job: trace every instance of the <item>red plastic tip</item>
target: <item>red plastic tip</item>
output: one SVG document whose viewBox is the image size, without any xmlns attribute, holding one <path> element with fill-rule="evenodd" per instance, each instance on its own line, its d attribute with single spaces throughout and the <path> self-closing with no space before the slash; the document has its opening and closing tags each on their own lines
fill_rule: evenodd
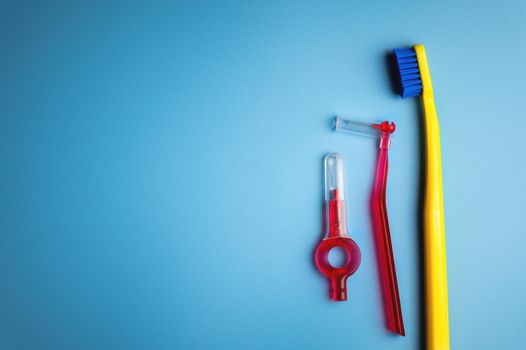
<svg viewBox="0 0 526 350">
<path fill-rule="evenodd" d="M 378 124 L 373 124 L 373 127 L 377 129 L 382 132 L 387 132 L 392 133 L 396 130 L 396 126 L 394 122 L 384 121 L 382 123 Z"/>
</svg>

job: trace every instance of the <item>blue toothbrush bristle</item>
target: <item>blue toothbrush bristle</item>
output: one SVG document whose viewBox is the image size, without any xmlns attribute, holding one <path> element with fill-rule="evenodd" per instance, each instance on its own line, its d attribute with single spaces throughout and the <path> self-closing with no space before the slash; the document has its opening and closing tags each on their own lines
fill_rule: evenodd
<svg viewBox="0 0 526 350">
<path fill-rule="evenodd" d="M 417 61 L 416 52 L 410 48 L 399 48 L 393 50 L 397 65 L 400 79 L 401 91 L 401 96 L 404 98 L 422 95 L 422 82 Z"/>
</svg>

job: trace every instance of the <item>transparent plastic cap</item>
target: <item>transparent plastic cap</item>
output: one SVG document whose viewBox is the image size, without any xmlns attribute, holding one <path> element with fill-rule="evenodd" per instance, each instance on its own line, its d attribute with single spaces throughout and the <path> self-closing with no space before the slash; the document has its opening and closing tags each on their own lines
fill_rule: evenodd
<svg viewBox="0 0 526 350">
<path fill-rule="evenodd" d="M 340 154 L 335 153 L 331 153 L 326 155 L 325 160 L 325 201 L 334 200 L 344 200 L 345 198 L 344 180 L 343 167 L 343 159 Z"/>
<path fill-rule="evenodd" d="M 373 124 L 343 119 L 338 116 L 334 118 L 334 129 L 337 131 L 341 131 L 363 136 L 373 137 L 378 138 L 379 136 L 380 140 L 379 147 L 387 150 L 390 146 L 391 134 L 395 132 L 396 126 L 394 122 L 384 121 L 380 123 L 375 123 Z"/>
<path fill-rule="evenodd" d="M 374 128 L 374 124 L 370 123 L 359 122 L 350 120 L 344 119 L 336 115 L 334 122 L 334 129 L 337 131 L 341 131 L 355 134 L 365 136 L 374 137 L 378 137 L 378 130 Z"/>
<path fill-rule="evenodd" d="M 325 189 L 326 211 L 326 238 L 337 237 L 342 237 L 347 235 L 346 217 L 345 210 L 345 193 L 344 182 L 343 159 L 338 153 L 331 153 L 325 156 Z"/>
</svg>

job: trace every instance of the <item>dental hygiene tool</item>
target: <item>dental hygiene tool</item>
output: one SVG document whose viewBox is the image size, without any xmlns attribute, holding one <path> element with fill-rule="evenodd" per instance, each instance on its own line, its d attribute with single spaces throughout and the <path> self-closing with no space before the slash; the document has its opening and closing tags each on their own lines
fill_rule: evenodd
<svg viewBox="0 0 526 350">
<path fill-rule="evenodd" d="M 423 45 L 415 45 L 411 48 L 393 49 L 398 68 L 401 85 L 400 93 L 403 98 L 417 96 L 421 96 L 424 112 L 425 154 L 425 185 L 424 192 L 423 225 L 424 259 L 425 284 L 426 350 L 450 350 L 449 335 L 446 248 L 443 199 L 440 139 L 439 126 L 431 78 L 425 49 Z"/>
<path fill-rule="evenodd" d="M 390 146 L 391 139 L 391 135 L 395 130 L 395 123 L 386 121 L 375 124 L 362 123 L 343 119 L 336 117 L 334 127 L 336 131 L 342 131 L 364 136 L 379 138 L 379 151 L 377 161 L 375 178 L 371 196 L 371 209 L 374 234 L 377 254 L 378 266 L 382 292 L 386 325 L 387 329 L 404 337 L 405 333 L 398 289 L 396 272 L 391 240 L 386 203 L 386 193 L 388 170 L 388 150 Z"/>
<path fill-rule="evenodd" d="M 361 255 L 360 250 L 356 243 L 348 236 L 346 220 L 346 213 L 343 165 L 343 159 L 338 153 L 330 153 L 325 156 L 324 162 L 325 172 L 325 224 L 326 228 L 325 236 L 315 250 L 314 257 L 316 265 L 319 270 L 325 277 L 329 279 L 330 287 L 330 298 L 335 301 L 343 301 L 347 300 L 347 289 L 346 282 L 349 276 L 353 274 L 359 267 L 361 260 Z M 340 266 L 333 266 L 329 261 L 329 252 L 335 248 L 339 248 L 345 252 L 345 262 Z"/>
</svg>

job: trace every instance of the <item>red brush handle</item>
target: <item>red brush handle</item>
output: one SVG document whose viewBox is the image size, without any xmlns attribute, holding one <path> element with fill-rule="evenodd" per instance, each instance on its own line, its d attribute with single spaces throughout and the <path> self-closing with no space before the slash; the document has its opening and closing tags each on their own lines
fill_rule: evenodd
<svg viewBox="0 0 526 350">
<path fill-rule="evenodd" d="M 329 279 L 330 285 L 330 298 L 335 301 L 343 301 L 347 300 L 347 288 L 346 284 L 347 278 L 356 272 L 359 266 L 361 259 L 360 251 L 356 243 L 351 238 L 341 236 L 322 240 L 316 249 L 315 256 L 316 265 L 320 272 Z M 337 246 L 346 252 L 346 260 L 342 267 L 333 267 L 330 263 L 328 257 L 330 251 Z"/>
<path fill-rule="evenodd" d="M 377 163 L 376 174 L 371 200 L 371 206 L 374 231 L 379 269 L 387 328 L 391 331 L 401 335 L 405 335 L 399 294 L 389 226 L 386 203 L 386 191 L 388 172 L 388 149 L 390 141 L 390 135 L 394 130 L 394 123 L 391 128 L 387 122 L 377 125 L 381 132 L 380 150 Z"/>
</svg>

